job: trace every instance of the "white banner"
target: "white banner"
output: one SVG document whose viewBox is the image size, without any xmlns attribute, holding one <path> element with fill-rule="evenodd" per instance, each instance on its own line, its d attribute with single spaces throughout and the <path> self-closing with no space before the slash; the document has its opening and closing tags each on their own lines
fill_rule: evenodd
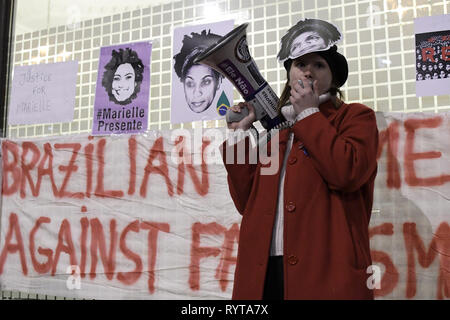
<svg viewBox="0 0 450 320">
<path fill-rule="evenodd" d="M 218 149 L 226 134 L 225 129 L 197 129 L 193 130 L 152 131 L 145 135 L 97 137 L 87 136 L 66 136 L 28 140 L 2 140 L 3 176 L 0 246 L 0 279 L 1 289 L 70 297 L 104 299 L 227 299 L 231 297 L 236 259 L 240 219 L 229 194 L 225 170 Z M 371 280 L 378 299 L 438 299 L 450 297 L 450 204 L 450 113 L 430 114 L 376 113 L 380 134 L 379 160 L 373 211 L 370 227 L 372 256 L 374 264 L 373 273 L 368 273 L 368 285 Z"/>
</svg>

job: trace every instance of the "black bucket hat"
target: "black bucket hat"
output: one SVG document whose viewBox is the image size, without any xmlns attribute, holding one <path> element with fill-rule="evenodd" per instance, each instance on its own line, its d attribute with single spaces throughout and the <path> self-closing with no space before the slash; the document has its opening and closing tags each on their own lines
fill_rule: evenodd
<svg viewBox="0 0 450 320">
<path fill-rule="evenodd" d="M 348 64 L 346 58 L 341 54 L 337 50 L 337 46 L 335 45 L 326 51 L 319 51 L 315 53 L 318 54 L 327 61 L 333 76 L 333 81 L 336 86 L 340 87 L 344 85 L 348 77 Z"/>
</svg>

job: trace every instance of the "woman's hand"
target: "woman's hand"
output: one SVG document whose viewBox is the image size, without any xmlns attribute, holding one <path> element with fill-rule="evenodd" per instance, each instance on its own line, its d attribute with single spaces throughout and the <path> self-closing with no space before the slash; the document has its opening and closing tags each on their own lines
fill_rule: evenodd
<svg viewBox="0 0 450 320">
<path fill-rule="evenodd" d="M 237 105 L 235 105 L 230 108 L 233 111 L 237 113 L 241 113 L 243 108 L 247 107 L 248 111 L 249 111 L 247 116 L 246 116 L 238 122 L 230 122 L 232 123 L 227 122 L 228 129 L 232 129 L 235 130 L 239 129 L 244 130 L 244 131 L 249 129 L 256 120 L 256 115 L 254 107 L 251 103 L 247 102 L 241 102 Z"/>
<path fill-rule="evenodd" d="M 318 107 L 319 103 L 319 93 L 317 85 L 318 81 L 316 80 L 313 82 L 305 77 L 303 77 L 300 79 L 302 83 L 299 83 L 299 81 L 296 81 L 290 92 L 291 95 L 289 99 L 297 115 L 306 109 L 313 107 Z"/>
</svg>

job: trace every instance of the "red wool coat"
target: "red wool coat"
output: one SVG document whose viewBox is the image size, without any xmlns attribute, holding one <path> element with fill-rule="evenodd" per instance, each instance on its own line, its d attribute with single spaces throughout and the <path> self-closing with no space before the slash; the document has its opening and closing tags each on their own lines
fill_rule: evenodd
<svg viewBox="0 0 450 320">
<path fill-rule="evenodd" d="M 342 104 L 337 110 L 330 100 L 319 106 L 320 111 L 298 122 L 291 128 L 280 131 L 279 136 L 280 145 L 278 154 L 280 167 L 283 160 L 289 133 L 294 132 L 294 140 L 286 167 L 283 204 L 284 208 L 284 299 L 373 299 L 373 293 L 366 284 L 370 275 L 365 272 L 371 261 L 368 230 L 373 200 L 374 182 L 377 170 L 376 156 L 378 145 L 378 133 L 375 114 L 373 110 L 361 104 Z M 280 177 L 280 168 L 275 175 L 261 175 L 261 164 L 226 164 L 227 147 L 224 142 L 223 156 L 228 175 L 229 189 L 236 208 L 242 215 L 238 254 L 232 299 L 262 299 L 265 277 L 271 242 L 271 238 L 277 205 L 278 186 Z"/>
</svg>

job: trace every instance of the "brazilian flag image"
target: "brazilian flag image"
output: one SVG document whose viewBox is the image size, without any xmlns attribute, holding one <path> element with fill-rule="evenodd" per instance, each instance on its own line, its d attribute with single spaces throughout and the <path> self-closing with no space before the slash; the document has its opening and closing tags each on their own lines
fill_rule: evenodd
<svg viewBox="0 0 450 320">
<path fill-rule="evenodd" d="M 227 111 L 230 107 L 230 103 L 224 91 L 222 91 L 222 93 L 217 103 L 217 105 L 216 109 L 219 115 L 224 116 L 225 116 Z"/>
</svg>

